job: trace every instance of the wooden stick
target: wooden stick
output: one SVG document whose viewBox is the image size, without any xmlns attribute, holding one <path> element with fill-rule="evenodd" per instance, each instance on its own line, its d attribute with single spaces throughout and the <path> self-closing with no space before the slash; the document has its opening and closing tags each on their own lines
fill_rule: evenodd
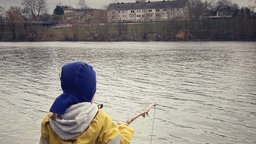
<svg viewBox="0 0 256 144">
<path fill-rule="evenodd" d="M 149 112 L 151 108 L 155 107 L 155 105 L 157 104 L 153 103 L 149 105 L 146 109 L 134 116 L 127 120 L 126 122 L 128 125 L 134 121 L 136 119 L 141 116 L 144 117 L 149 114 L 147 113 Z"/>
</svg>

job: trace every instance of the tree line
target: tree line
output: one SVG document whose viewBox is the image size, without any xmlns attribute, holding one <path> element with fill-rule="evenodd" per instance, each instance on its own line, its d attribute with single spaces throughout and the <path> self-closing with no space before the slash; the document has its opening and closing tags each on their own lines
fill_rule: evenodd
<svg viewBox="0 0 256 144">
<path fill-rule="evenodd" d="M 228 10 L 235 11 L 235 16 L 240 12 L 241 12 L 245 15 L 250 15 L 254 13 L 256 9 L 256 0 L 250 0 L 251 2 L 249 7 L 245 7 L 239 8 L 238 4 L 234 3 L 230 0 L 207 0 L 203 2 L 200 0 L 189 0 L 189 9 L 190 19 L 199 19 L 212 13 L 213 12 L 219 11 L 224 9 Z"/>
<path fill-rule="evenodd" d="M 85 26 L 80 24 L 74 24 L 70 27 L 62 28 L 53 28 L 46 24 L 57 23 L 63 23 L 63 13 L 64 15 L 63 7 L 59 5 L 53 10 L 52 14 L 47 14 L 47 5 L 46 0 L 22 0 L 21 7 L 11 7 L 6 9 L 0 5 L 0 41 L 32 41 L 55 40 L 93 40 L 112 41 L 119 40 L 117 41 L 128 40 L 135 41 L 160 40 L 164 41 L 181 40 L 256 40 L 256 16 L 255 12 L 256 4 L 256 0 L 251 0 L 251 4 L 250 7 L 245 7 L 239 8 L 238 5 L 230 0 L 209 0 L 205 1 L 197 0 L 189 0 L 189 19 L 185 21 L 172 20 L 164 22 L 144 22 L 131 25 L 123 23 L 104 23 L 106 24 L 95 23 L 89 26 Z M 228 18 L 223 18 L 213 19 L 209 18 L 210 14 L 226 9 L 233 11 L 232 17 Z M 83 0 L 79 0 L 80 9 L 87 9 L 89 8 Z"/>
</svg>

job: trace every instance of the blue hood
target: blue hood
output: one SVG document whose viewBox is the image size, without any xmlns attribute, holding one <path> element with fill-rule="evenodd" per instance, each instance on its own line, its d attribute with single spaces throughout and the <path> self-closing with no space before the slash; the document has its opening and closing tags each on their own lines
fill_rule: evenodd
<svg viewBox="0 0 256 144">
<path fill-rule="evenodd" d="M 83 102 L 91 102 L 92 99 L 96 91 L 96 74 L 92 67 L 89 65 L 83 62 L 73 62 L 67 64 L 62 67 L 61 78 L 60 76 L 61 85 L 63 92 L 60 96 L 57 97 L 52 106 L 50 110 L 50 112 L 58 113 L 60 114 L 64 114 L 67 108 L 68 108 L 72 105 Z"/>
</svg>

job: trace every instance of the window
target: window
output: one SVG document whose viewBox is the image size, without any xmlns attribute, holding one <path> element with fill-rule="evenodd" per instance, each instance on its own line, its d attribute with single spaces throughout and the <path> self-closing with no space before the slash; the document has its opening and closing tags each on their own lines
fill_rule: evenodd
<svg viewBox="0 0 256 144">
<path fill-rule="evenodd" d="M 148 12 L 152 12 L 152 9 L 149 9 Z"/>
<path fill-rule="evenodd" d="M 161 10 L 157 9 L 156 8 L 156 12 L 159 12 Z"/>
<path fill-rule="evenodd" d="M 150 14 L 147 14 L 147 17 L 152 17 L 154 15 Z"/>
<path fill-rule="evenodd" d="M 133 14 L 130 14 L 129 16 L 130 18 L 135 17 L 137 16 Z"/>
</svg>

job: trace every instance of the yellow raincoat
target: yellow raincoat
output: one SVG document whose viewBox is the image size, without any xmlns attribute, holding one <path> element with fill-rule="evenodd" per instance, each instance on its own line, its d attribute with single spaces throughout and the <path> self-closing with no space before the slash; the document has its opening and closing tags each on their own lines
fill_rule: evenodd
<svg viewBox="0 0 256 144">
<path fill-rule="evenodd" d="M 41 135 L 40 144 L 120 144 L 129 144 L 132 138 L 134 133 L 133 129 L 132 129 L 125 124 L 122 124 L 118 125 L 114 124 L 110 116 L 105 113 L 100 109 L 99 109 L 96 115 L 92 121 L 87 129 L 82 133 L 80 135 L 69 140 L 62 140 L 52 129 L 49 120 L 51 119 L 49 114 L 45 117 L 42 123 L 41 128 Z"/>
</svg>

